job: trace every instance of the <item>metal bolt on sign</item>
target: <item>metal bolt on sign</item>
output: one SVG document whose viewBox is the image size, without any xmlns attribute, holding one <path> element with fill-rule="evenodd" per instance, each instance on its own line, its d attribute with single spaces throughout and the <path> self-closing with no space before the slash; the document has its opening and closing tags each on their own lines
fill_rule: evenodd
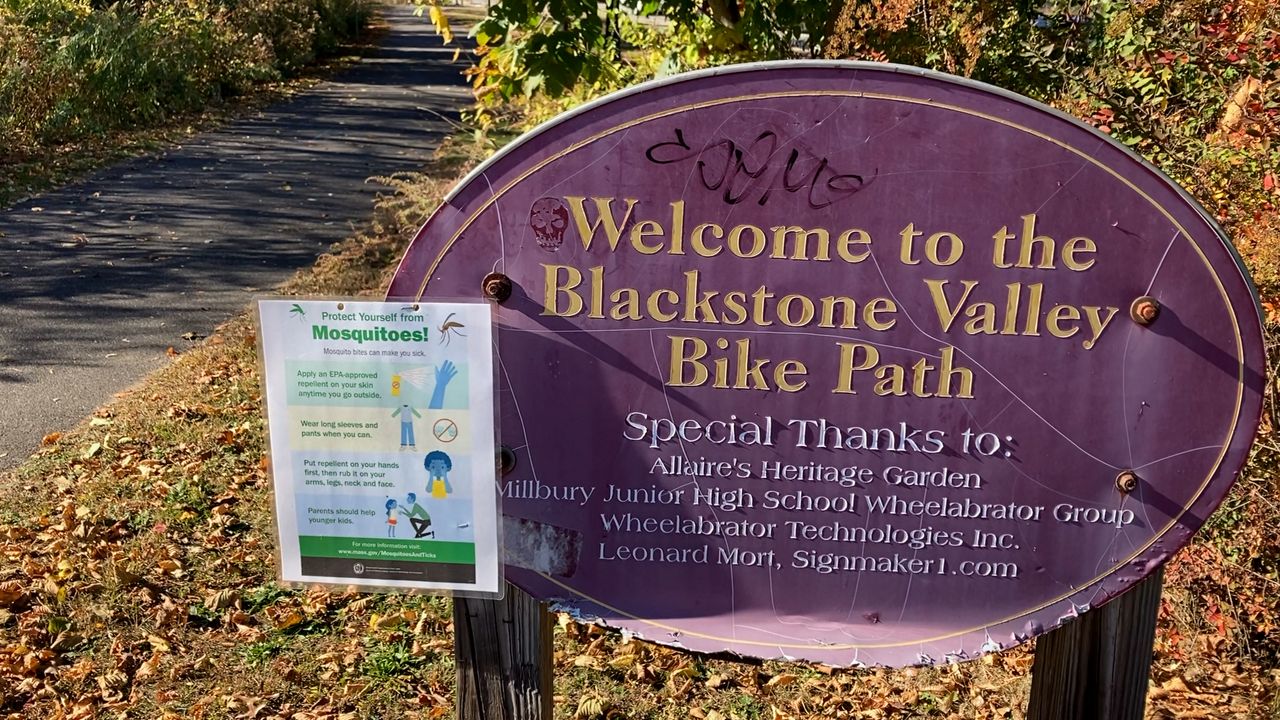
<svg viewBox="0 0 1280 720">
<path fill-rule="evenodd" d="M 509 277 L 501 273 L 494 272 L 486 275 L 482 282 L 482 287 L 483 293 L 486 299 L 494 300 L 499 303 L 502 303 L 509 299 L 512 293 L 513 285 Z"/>
<path fill-rule="evenodd" d="M 1135 299 L 1131 305 L 1130 312 L 1131 319 L 1136 323 L 1140 325 L 1147 326 L 1151 324 L 1158 318 L 1160 311 L 1160 304 L 1154 297 L 1148 296 L 1142 296 Z"/>
<path fill-rule="evenodd" d="M 501 475 L 506 475 L 510 473 L 515 469 L 517 461 L 516 455 L 512 449 L 506 446 L 501 446 L 496 455 L 497 467 Z"/>
</svg>

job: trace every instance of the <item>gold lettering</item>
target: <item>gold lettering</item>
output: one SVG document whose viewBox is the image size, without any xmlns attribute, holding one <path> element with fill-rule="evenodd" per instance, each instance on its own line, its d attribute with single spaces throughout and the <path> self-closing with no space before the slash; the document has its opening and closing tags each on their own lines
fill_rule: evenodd
<svg viewBox="0 0 1280 720">
<path fill-rule="evenodd" d="M 544 308 L 541 314 L 568 317 L 574 316 L 582 311 L 584 304 L 580 295 L 573 290 L 581 284 L 583 274 L 575 268 L 569 266 L 544 264 L 545 278 Z M 567 307 L 562 311 L 559 306 L 559 298 L 561 293 L 566 295 Z M 564 283 L 560 282 L 561 270 L 566 278 Z"/>
<path fill-rule="evenodd" d="M 613 304 L 610 315 L 613 320 L 622 320 L 626 319 L 638 321 L 644 319 L 640 309 L 639 293 L 636 289 L 623 287 L 610 293 L 610 300 Z"/>
<path fill-rule="evenodd" d="M 1027 286 L 1028 292 L 1028 297 L 1026 321 L 1025 329 L 1022 335 L 1031 336 L 1037 336 L 1040 334 L 1038 329 L 1040 312 L 1043 294 L 1043 283 L 1032 283 Z"/>
<path fill-rule="evenodd" d="M 857 394 L 853 387 L 853 379 L 854 373 L 864 371 L 876 366 L 879 361 L 879 353 L 875 347 L 864 343 L 857 343 L 837 342 L 840 349 L 839 369 L 836 387 L 832 390 L 832 394 Z M 859 360 L 859 352 L 861 352 L 863 359 Z"/>
<path fill-rule="evenodd" d="M 705 357 L 708 351 L 708 347 L 705 341 L 695 337 L 677 336 L 669 336 L 671 343 L 671 350 L 667 385 L 675 387 L 688 387 L 699 386 L 705 383 L 708 378 L 708 370 L 700 360 Z M 686 367 L 691 371 L 692 377 L 688 379 L 684 378 Z M 686 350 L 690 345 L 692 350 Z"/>
<path fill-rule="evenodd" d="M 875 298 L 864 304 L 863 311 L 864 320 L 870 329 L 878 331 L 886 331 L 896 326 L 896 317 L 891 317 L 887 320 L 882 320 L 877 316 L 882 313 L 896 314 L 897 308 L 896 304 L 891 298 Z"/>
<path fill-rule="evenodd" d="M 750 339 L 740 339 L 735 342 L 737 352 L 735 382 L 732 389 L 750 389 L 767 391 L 770 389 L 767 381 L 764 376 L 764 367 L 770 363 L 768 359 L 751 360 L 750 345 Z"/>
<path fill-rule="evenodd" d="M 901 244 L 900 251 L 900 261 L 906 265 L 912 265 L 919 264 L 920 260 L 914 259 L 913 246 L 914 240 L 923 234 L 923 232 L 915 230 L 914 223 L 910 223 L 900 233 Z"/>
<path fill-rule="evenodd" d="M 589 269 L 591 279 L 590 294 L 590 310 L 588 317 L 595 319 L 604 319 L 603 307 L 604 271 L 603 266 L 594 266 Z"/>
<path fill-rule="evenodd" d="M 1091 337 L 1081 345 L 1087 350 L 1094 347 L 1100 336 L 1117 313 L 1118 308 L 1112 307 L 1084 306 L 1083 309 L 1092 333 Z M 1107 311 L 1105 317 L 1101 316 L 1103 309 Z"/>
<path fill-rule="evenodd" d="M 920 398 L 941 397 L 972 398 L 973 372 L 968 368 L 955 364 L 955 347 L 947 346 L 940 349 L 940 361 L 936 366 L 923 356 L 910 365 L 911 378 L 908 382 L 906 365 L 894 363 L 880 363 L 880 356 L 874 347 L 861 343 L 837 343 L 841 350 L 839 376 L 833 393 L 854 394 L 854 373 L 870 371 L 876 380 L 871 391 L 878 396 L 912 396 Z M 936 386 L 932 392 L 928 388 L 936 379 Z"/>
<path fill-rule="evenodd" d="M 852 299 L 844 296 L 827 296 L 820 299 L 821 307 L 821 320 L 818 327 L 829 328 L 836 328 L 834 317 L 837 305 L 842 309 L 842 319 L 839 327 L 843 329 L 853 329 L 857 327 L 856 306 Z"/>
<path fill-rule="evenodd" d="M 803 327 L 813 320 L 815 309 L 812 301 L 808 296 L 797 294 L 789 294 L 782 297 L 779 302 L 777 308 L 778 315 L 783 324 L 793 327 Z M 793 302 L 799 302 L 801 309 L 800 319 L 792 318 L 791 308 Z"/>
<path fill-rule="evenodd" d="M 807 386 L 807 380 L 802 379 L 797 382 L 791 382 L 791 375 L 798 375 L 802 378 L 806 376 L 808 371 L 806 365 L 798 360 L 786 360 L 780 362 L 775 371 L 775 381 L 780 391 L 787 392 L 798 392 Z"/>
<path fill-rule="evenodd" d="M 723 249 L 723 245 L 717 246 L 713 249 L 707 245 L 704 239 L 704 233 L 708 230 L 712 231 L 712 236 L 717 239 L 723 238 L 723 229 L 718 225 L 711 223 L 703 223 L 694 227 L 690 236 L 690 243 L 695 253 L 703 257 L 713 257 L 719 254 Z"/>
<path fill-rule="evenodd" d="M 1081 329 L 1079 325 L 1074 325 L 1068 330 L 1062 328 L 1062 322 L 1077 322 L 1081 317 L 1079 310 L 1075 306 L 1065 305 L 1055 305 L 1047 314 L 1045 320 L 1046 328 L 1051 335 L 1061 338 L 1067 338 L 1073 336 Z"/>
<path fill-rule="evenodd" d="M 938 371 L 940 375 L 936 396 L 943 398 L 953 397 L 952 390 L 952 381 L 958 381 L 959 391 L 953 396 L 965 399 L 973 399 L 972 395 L 974 376 L 972 370 L 966 367 L 955 365 L 954 358 L 956 350 L 952 345 L 941 348 L 941 357 Z"/>
<path fill-rule="evenodd" d="M 925 284 L 928 286 L 935 310 L 944 332 L 949 332 L 951 325 L 964 307 L 973 288 L 977 285 L 977 281 L 967 280 L 961 281 L 963 292 L 953 309 L 948 301 L 944 290 L 949 280 L 925 280 Z"/>
<path fill-rule="evenodd" d="M 684 255 L 683 240 L 685 202 L 682 200 L 671 203 L 672 213 L 671 248 L 669 253 L 673 255 Z"/>
<path fill-rule="evenodd" d="M 1032 255 L 1037 246 L 1040 248 L 1040 261 L 1035 266 L 1041 269 L 1051 269 L 1055 266 L 1053 260 L 1055 249 L 1055 242 L 1050 236 L 1035 236 L 1037 217 L 1035 213 L 1022 216 L 1023 223 L 1022 234 L 1020 241 L 1019 260 L 1016 266 L 1020 268 L 1029 268 L 1033 266 Z"/>
<path fill-rule="evenodd" d="M 631 235 L 631 242 L 634 248 L 642 254 L 651 255 L 661 252 L 664 245 L 660 242 L 655 245 L 646 245 L 645 240 L 649 237 L 660 236 L 665 232 L 660 224 L 653 220 L 645 220 L 635 224 L 632 228 Z"/>
<path fill-rule="evenodd" d="M 774 323 L 770 320 L 766 320 L 765 315 L 765 305 L 767 300 L 773 298 L 774 294 L 767 291 L 765 286 L 761 286 L 751 296 L 753 300 L 752 315 L 752 320 L 755 325 L 760 326 L 768 326 Z"/>
<path fill-rule="evenodd" d="M 698 322 L 712 324 L 719 324 L 710 302 L 720 293 L 713 291 L 699 293 L 699 272 L 692 270 L 684 273 L 686 279 L 685 294 L 685 310 L 682 321 L 689 322 Z"/>
<path fill-rule="evenodd" d="M 730 319 L 728 315 L 723 315 L 722 318 L 725 324 L 734 325 L 740 325 L 745 323 L 749 315 L 746 303 L 746 293 L 741 291 L 732 291 L 725 294 L 723 302 L 726 310 L 732 313 L 734 319 Z"/>
<path fill-rule="evenodd" d="M 1016 236 L 1008 230 L 1008 225 L 1001 227 L 993 236 L 994 243 L 992 263 L 995 267 L 1005 269 L 1013 267 L 1013 264 L 1007 262 L 1005 258 L 1006 252 L 1007 242 Z"/>
<path fill-rule="evenodd" d="M 731 253 L 742 258 L 753 258 L 760 255 L 766 248 L 766 237 L 764 231 L 754 225 L 738 225 L 731 229 L 727 243 Z M 749 233 L 752 237 L 750 249 L 745 251 L 742 246 L 742 237 L 743 233 Z"/>
<path fill-rule="evenodd" d="M 925 398 L 932 397 L 933 394 L 925 389 L 925 383 L 928 378 L 928 372 L 935 369 L 928 361 L 927 358 L 922 357 L 913 365 L 912 372 L 912 394 L 920 398 Z"/>
<path fill-rule="evenodd" d="M 1017 334 L 1017 330 L 1016 326 L 1021 297 L 1021 283 L 1013 283 L 1006 285 L 1007 295 L 1004 324 L 1001 334 L 1006 335 L 1012 335 Z"/>
<path fill-rule="evenodd" d="M 808 241 L 811 236 L 816 238 L 816 249 L 813 259 L 819 261 L 830 261 L 829 246 L 830 239 L 828 230 L 821 228 L 807 230 L 799 226 L 776 226 L 771 228 L 773 235 L 773 242 L 770 257 L 776 259 L 787 259 L 786 237 L 790 234 L 794 239 L 794 249 L 790 257 L 791 260 L 808 260 Z"/>
<path fill-rule="evenodd" d="M 871 254 L 870 246 L 871 238 L 868 233 L 860 229 L 849 229 L 840 234 L 837 240 L 837 254 L 848 263 L 856 264 L 866 260 Z M 851 246 L 866 246 L 861 251 L 856 253 L 851 250 Z"/>
<path fill-rule="evenodd" d="M 620 222 L 616 220 L 612 210 L 612 204 L 615 198 L 592 197 L 598 215 L 593 223 L 589 221 L 584 203 L 585 197 L 565 196 L 585 250 L 590 251 L 596 233 L 603 223 L 607 240 L 611 251 L 616 251 L 621 236 L 622 228 L 625 227 L 638 200 L 634 199 L 626 199 L 626 210 Z"/>
<path fill-rule="evenodd" d="M 668 289 L 660 289 L 652 292 L 649 296 L 647 302 L 647 307 L 649 316 L 661 322 L 669 322 L 677 318 L 678 312 L 674 311 L 667 312 L 661 308 L 660 303 L 663 296 L 669 297 L 669 303 L 674 306 L 679 302 L 679 296 L 676 291 Z"/>
<path fill-rule="evenodd" d="M 890 363 L 876 369 L 875 375 L 879 379 L 872 391 L 878 396 L 892 395 L 897 396 L 906 396 L 905 368 L 900 365 Z"/>
<path fill-rule="evenodd" d="M 1096 244 L 1088 237 L 1080 236 L 1069 239 L 1063 246 L 1062 255 L 1063 264 L 1072 271 L 1084 271 L 1092 267 L 1097 259 L 1091 257 L 1084 261 L 1077 260 L 1077 252 L 1091 255 L 1096 252 Z"/>
<path fill-rule="evenodd" d="M 926 242 L 925 249 L 926 257 L 930 263 L 939 266 L 950 266 L 959 260 L 963 253 L 964 243 L 957 235 L 947 232 L 939 232 L 930 235 Z M 939 255 L 939 250 L 943 240 L 947 241 L 948 254 L 944 257 Z"/>
<path fill-rule="evenodd" d="M 714 372 L 714 376 L 713 387 L 720 389 L 725 389 L 729 388 L 728 376 L 729 370 L 728 358 L 723 357 L 713 360 Z M 715 340 L 716 347 L 721 350 L 726 350 L 729 346 L 729 342 L 726 338 L 720 337 Z"/>
<path fill-rule="evenodd" d="M 995 304 L 988 302 L 976 302 L 966 308 L 965 313 L 970 319 L 965 323 L 964 332 L 971 335 L 980 334 L 994 334 L 996 322 Z"/>
</svg>

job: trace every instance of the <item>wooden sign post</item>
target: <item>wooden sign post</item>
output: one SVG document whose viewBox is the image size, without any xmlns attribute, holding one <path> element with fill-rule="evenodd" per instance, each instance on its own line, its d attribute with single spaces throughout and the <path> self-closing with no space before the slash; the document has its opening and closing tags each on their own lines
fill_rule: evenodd
<svg viewBox="0 0 1280 720">
<path fill-rule="evenodd" d="M 1144 715 L 1164 570 L 1158 570 L 1136 586 L 1102 607 L 1087 613 L 1038 639 L 1033 670 L 1033 683 L 1027 720 L 1078 720 L 1090 718 L 1106 718 L 1116 720 L 1141 720 Z"/>
<path fill-rule="evenodd" d="M 553 678 L 552 617 L 545 605 L 509 584 L 502 601 L 459 598 L 454 600 L 455 654 L 457 673 L 457 720 L 551 720 Z"/>
<path fill-rule="evenodd" d="M 1144 714 L 1163 573 L 1158 572 L 1105 606 L 1068 623 L 1038 639 L 1027 720 L 1078 720 L 1092 718 L 1141 720 Z M 458 720 L 550 720 L 553 716 L 553 619 L 546 606 L 510 585 L 507 596 L 501 601 L 458 599 L 454 609 Z"/>
</svg>

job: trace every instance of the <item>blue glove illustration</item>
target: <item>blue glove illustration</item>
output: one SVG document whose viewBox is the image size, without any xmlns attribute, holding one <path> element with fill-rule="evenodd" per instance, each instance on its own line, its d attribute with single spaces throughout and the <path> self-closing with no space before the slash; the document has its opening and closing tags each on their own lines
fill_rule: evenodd
<svg viewBox="0 0 1280 720">
<path fill-rule="evenodd" d="M 447 360 L 435 369 L 435 386 L 427 409 L 442 409 L 444 404 L 444 398 L 448 383 L 459 373 L 456 367 L 451 361 Z"/>
</svg>

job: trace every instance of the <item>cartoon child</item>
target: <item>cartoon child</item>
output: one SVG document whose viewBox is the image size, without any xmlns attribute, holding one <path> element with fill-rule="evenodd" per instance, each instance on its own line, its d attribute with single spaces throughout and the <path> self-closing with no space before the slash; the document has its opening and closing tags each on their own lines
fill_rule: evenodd
<svg viewBox="0 0 1280 720">
<path fill-rule="evenodd" d="M 448 479 L 448 473 L 452 468 L 451 458 L 445 453 L 437 449 L 428 453 L 424 459 L 424 467 L 428 473 L 427 489 L 432 498 L 443 499 L 453 492 L 451 485 Z"/>
<path fill-rule="evenodd" d="M 414 417 L 421 418 L 421 414 L 415 409 L 407 404 L 403 404 L 392 413 L 392 417 L 400 416 L 401 422 L 401 429 L 400 448 L 404 449 L 407 447 L 412 449 L 416 447 L 414 436 L 413 421 Z"/>
<path fill-rule="evenodd" d="M 389 498 L 385 504 L 388 529 L 388 537 L 391 538 L 395 537 L 395 529 L 397 522 L 396 514 L 399 509 L 397 501 L 393 498 Z"/>
<path fill-rule="evenodd" d="M 427 511 L 417 502 L 416 493 L 407 493 L 405 506 L 411 508 L 406 512 L 402 506 L 401 511 L 407 515 L 415 533 L 414 538 L 435 537 L 435 532 L 427 530 L 431 524 L 431 519 Z"/>
</svg>

